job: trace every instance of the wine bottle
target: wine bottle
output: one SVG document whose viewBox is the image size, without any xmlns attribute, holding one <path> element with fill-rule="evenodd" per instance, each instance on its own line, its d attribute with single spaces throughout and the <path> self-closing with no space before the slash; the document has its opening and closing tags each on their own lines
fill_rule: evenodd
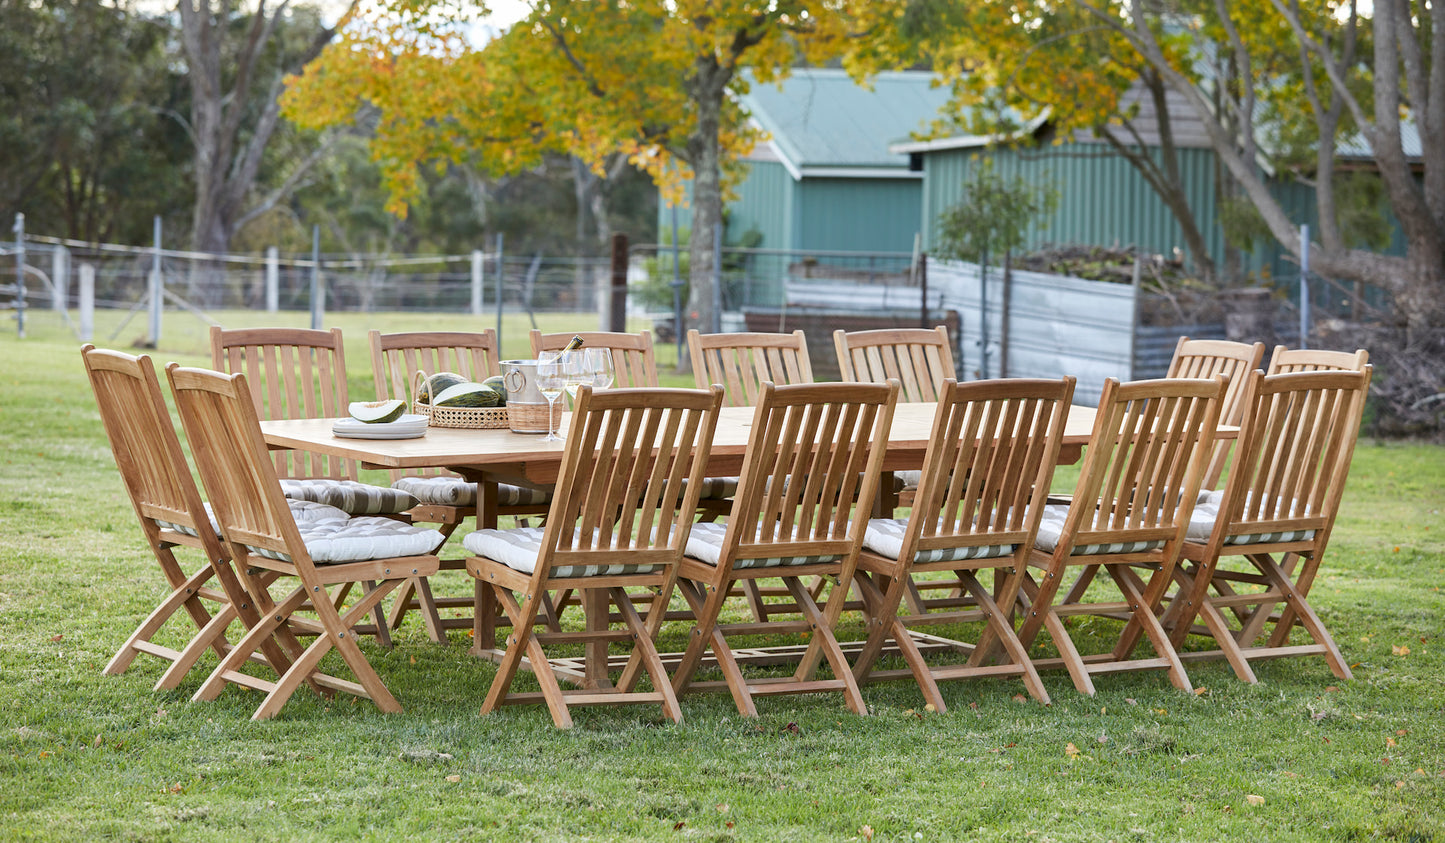
<svg viewBox="0 0 1445 843">
<path fill-rule="evenodd" d="M 583 344 L 583 340 L 579 335 L 575 335 L 562 350 L 563 353 L 575 351 L 581 348 Z"/>
</svg>

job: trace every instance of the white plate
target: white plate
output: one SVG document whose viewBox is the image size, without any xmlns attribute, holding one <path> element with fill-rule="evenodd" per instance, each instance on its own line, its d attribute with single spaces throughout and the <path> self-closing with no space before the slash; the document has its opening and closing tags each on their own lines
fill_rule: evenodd
<svg viewBox="0 0 1445 843">
<path fill-rule="evenodd" d="M 426 428 L 415 430 L 365 430 L 348 428 L 346 429 L 333 429 L 333 435 L 342 438 L 382 440 L 420 438 L 426 434 Z M 372 429 L 378 425 L 367 425 Z"/>
<path fill-rule="evenodd" d="M 350 417 L 337 418 L 333 423 L 333 431 L 345 429 L 350 430 L 395 431 L 425 429 L 428 424 L 428 420 L 426 416 L 407 414 L 391 422 L 379 423 L 364 422 Z"/>
</svg>

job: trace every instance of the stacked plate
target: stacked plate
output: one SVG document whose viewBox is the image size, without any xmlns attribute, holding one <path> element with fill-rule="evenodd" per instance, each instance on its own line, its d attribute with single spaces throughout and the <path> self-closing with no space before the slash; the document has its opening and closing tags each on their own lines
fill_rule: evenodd
<svg viewBox="0 0 1445 843">
<path fill-rule="evenodd" d="M 382 423 L 366 423 L 350 417 L 336 419 L 331 430 L 335 436 L 345 438 L 370 439 L 405 439 L 422 437 L 426 432 L 429 421 L 425 415 L 405 414 L 395 421 Z"/>
</svg>

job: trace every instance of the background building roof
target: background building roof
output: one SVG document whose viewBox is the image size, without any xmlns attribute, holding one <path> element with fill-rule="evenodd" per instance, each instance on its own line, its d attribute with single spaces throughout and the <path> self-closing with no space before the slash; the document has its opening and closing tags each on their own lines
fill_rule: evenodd
<svg viewBox="0 0 1445 843">
<path fill-rule="evenodd" d="M 771 135 L 771 143 L 758 145 L 754 160 L 781 160 L 796 180 L 805 175 L 833 176 L 905 174 L 908 166 L 908 154 L 891 152 L 888 146 L 906 140 L 912 132 L 926 129 L 950 97 L 947 87 L 934 87 L 935 75 L 925 72 L 894 72 L 880 74 L 871 81 L 871 90 L 858 84 L 841 69 L 799 69 L 781 83 L 751 83 L 751 91 L 740 99 L 758 125 Z"/>
</svg>

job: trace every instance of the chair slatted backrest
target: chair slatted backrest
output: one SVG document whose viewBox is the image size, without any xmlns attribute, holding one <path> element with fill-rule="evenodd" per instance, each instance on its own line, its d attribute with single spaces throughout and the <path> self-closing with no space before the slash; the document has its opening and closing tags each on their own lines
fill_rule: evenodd
<svg viewBox="0 0 1445 843">
<path fill-rule="evenodd" d="M 1064 532 L 1078 546 L 1145 541 L 1173 541 L 1183 536 L 1184 517 L 1198 495 L 1214 439 L 1226 382 L 1222 375 L 1212 379 L 1161 379 L 1120 384 L 1115 379 L 1107 379 Z"/>
<path fill-rule="evenodd" d="M 914 552 L 955 547 L 1031 543 L 1043 513 L 1076 380 L 1068 377 L 1058 380 L 1015 379 L 976 381 L 961 385 L 949 378 L 943 382 L 920 486 L 899 558 L 912 559 Z"/>
<path fill-rule="evenodd" d="M 148 356 L 137 357 L 86 345 L 82 356 L 96 397 L 99 411 L 118 467 L 137 514 L 151 542 L 158 540 L 160 530 L 157 521 L 183 526 L 196 532 L 212 561 L 225 558 L 183 454 L 152 363 Z"/>
<path fill-rule="evenodd" d="M 813 383 L 813 375 L 804 332 L 800 330 L 790 333 L 760 333 L 756 332 L 701 334 L 694 329 L 688 331 L 688 342 L 695 379 L 699 389 L 715 383 L 725 386 L 727 406 L 756 406 L 764 384 L 789 385 Z"/>
<path fill-rule="evenodd" d="M 1350 466 L 1372 370 L 1367 365 L 1360 371 L 1324 370 L 1267 376 L 1256 373 L 1246 387 L 1247 411 L 1219 519 L 1227 522 L 1226 535 L 1282 533 L 1299 530 L 1326 530 L 1332 525 Z"/>
<path fill-rule="evenodd" d="M 1167 374 L 1169 378 L 1207 379 L 1222 374 L 1230 378 L 1220 413 L 1220 423 L 1238 426 L 1243 410 L 1242 398 L 1244 386 L 1250 373 L 1261 368 L 1265 347 L 1261 341 L 1252 344 L 1220 340 L 1193 340 L 1186 336 L 1180 336 Z M 1203 483 L 1205 488 L 1212 489 L 1216 487 L 1228 462 L 1233 440 L 1221 439 L 1216 441 L 1212 458 Z"/>
<path fill-rule="evenodd" d="M 871 512 L 899 387 L 896 381 L 888 384 L 831 383 L 778 386 L 764 382 L 751 426 L 744 465 L 728 522 L 719 574 L 725 577 L 738 560 L 783 557 L 841 555 L 855 560 L 866 518 L 853 516 L 852 505 L 856 499 L 859 513 Z"/>
<path fill-rule="evenodd" d="M 234 559 L 244 560 L 258 548 L 291 556 L 299 571 L 302 562 L 310 562 L 260 431 L 258 413 L 250 396 L 255 395 L 243 373 L 225 375 L 207 370 L 183 368 L 174 363 L 166 367 L 178 408 L 209 498 Z"/>
<path fill-rule="evenodd" d="M 834 342 L 843 381 L 883 383 L 890 379 L 898 379 L 901 385 L 900 400 L 910 402 L 938 402 L 944 379 L 957 379 L 946 326 L 939 326 L 933 329 L 892 329 L 846 332 L 840 329 L 834 332 Z"/>
<path fill-rule="evenodd" d="M 575 337 L 582 337 L 584 348 L 605 348 L 611 352 L 614 370 L 614 388 L 657 387 L 659 383 L 654 348 L 650 332 L 645 330 L 637 333 L 608 332 L 543 333 L 534 328 L 530 333 L 531 350 L 535 358 L 545 351 L 560 351 Z"/>
<path fill-rule="evenodd" d="M 489 328 L 479 332 L 407 332 L 386 334 L 373 330 L 368 336 L 377 401 L 399 398 L 414 403 L 415 374 L 420 371 L 429 375 L 441 372 L 453 372 L 476 382 L 500 374 L 500 360 L 495 330 Z"/>
<path fill-rule="evenodd" d="M 226 330 L 213 326 L 211 330 L 212 367 L 218 371 L 245 374 L 257 416 L 266 420 L 336 418 L 347 415 L 349 402 L 344 355 L 340 328 L 328 331 L 282 328 Z M 272 456 L 276 472 L 280 477 L 356 479 L 356 467 L 354 461 L 307 452 L 279 450 Z"/>
<path fill-rule="evenodd" d="M 659 565 L 658 578 L 670 590 L 693 521 L 687 514 L 695 511 L 722 397 L 721 389 L 697 390 L 648 388 L 593 390 L 585 385 L 578 391 L 578 401 L 546 524 L 542 552 L 534 578 L 540 583 L 554 566 Z"/>
<path fill-rule="evenodd" d="M 386 334 L 373 330 L 368 335 L 377 400 L 397 398 L 407 401 L 409 406 L 415 402 L 416 373 L 420 371 L 429 375 L 441 372 L 452 372 L 477 382 L 500 373 L 500 358 L 495 330 L 489 328 L 479 332 L 409 332 Z M 439 467 L 390 471 L 393 482 L 404 476 L 430 476 L 453 474 Z"/>
<path fill-rule="evenodd" d="M 1312 371 L 1363 371 L 1369 362 L 1368 350 L 1359 349 L 1354 352 L 1308 349 L 1290 349 L 1282 345 L 1277 345 L 1273 350 L 1266 374 L 1271 375 Z"/>
</svg>

